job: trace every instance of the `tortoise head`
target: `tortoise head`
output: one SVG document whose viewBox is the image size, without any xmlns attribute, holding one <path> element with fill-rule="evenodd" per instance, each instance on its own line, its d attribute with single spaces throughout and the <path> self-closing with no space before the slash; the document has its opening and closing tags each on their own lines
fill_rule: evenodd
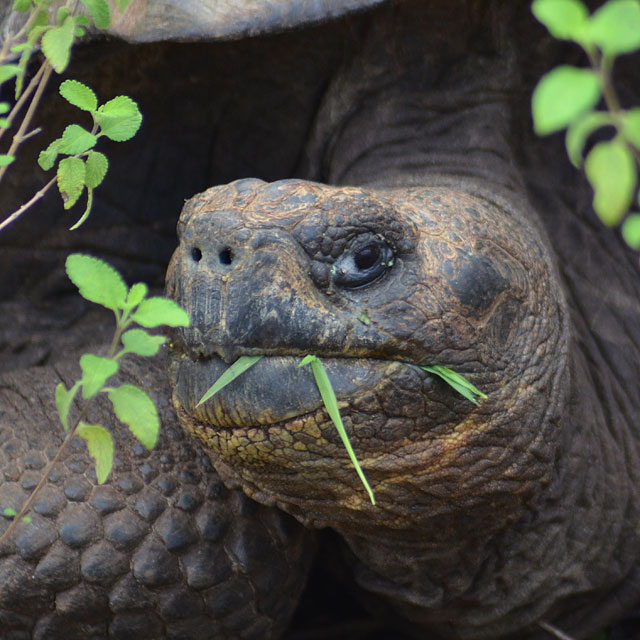
<svg viewBox="0 0 640 640">
<path fill-rule="evenodd" d="M 184 426 L 205 444 L 223 478 L 263 503 L 278 505 L 306 523 L 353 532 L 382 528 L 409 531 L 418 523 L 431 529 L 436 541 L 475 527 L 496 531 L 514 520 L 552 477 L 565 386 L 566 313 L 542 236 L 514 209 L 473 192 L 440 187 L 377 191 L 292 180 L 270 183 L 245 179 L 198 194 L 186 204 L 178 226 L 180 242 L 168 270 L 168 292 L 191 314 L 192 326 L 175 332 L 173 343 L 174 402 Z M 332 382 L 349 437 L 376 496 L 377 506 L 371 505 L 324 406 L 310 369 L 297 366 L 307 353 L 320 357 Z M 489 397 L 476 406 L 418 366 L 443 364 L 466 376 Z M 197 402 L 224 370 L 241 355 L 264 355 L 251 369 L 199 407 Z"/>
</svg>

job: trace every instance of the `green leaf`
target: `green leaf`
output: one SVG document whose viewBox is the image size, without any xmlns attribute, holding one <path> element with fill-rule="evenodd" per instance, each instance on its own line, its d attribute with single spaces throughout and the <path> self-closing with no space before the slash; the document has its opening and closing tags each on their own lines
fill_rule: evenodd
<svg viewBox="0 0 640 640">
<path fill-rule="evenodd" d="M 75 230 L 81 226 L 85 222 L 89 215 L 92 207 L 93 201 L 93 189 L 87 188 L 87 201 L 86 205 L 85 210 L 82 215 L 68 230 Z"/>
<path fill-rule="evenodd" d="M 87 16 L 83 14 L 79 14 L 75 16 L 76 20 L 76 25 L 80 27 L 85 27 L 89 26 L 89 20 Z M 97 103 L 95 108 L 93 109 L 97 108 Z"/>
<path fill-rule="evenodd" d="M 630 110 L 622 113 L 622 133 L 625 138 L 631 142 L 636 149 L 640 150 L 640 108 L 634 108 Z"/>
<path fill-rule="evenodd" d="M 118 272 L 108 264 L 94 257 L 82 254 L 71 254 L 66 261 L 66 272 L 73 283 L 78 287 L 80 294 L 86 299 L 115 311 L 123 306 L 127 293 L 127 286 Z"/>
<path fill-rule="evenodd" d="M 16 100 L 19 98 L 22 92 L 24 80 L 25 78 L 27 65 L 33 51 L 33 46 L 29 42 L 25 42 L 19 62 L 19 66 L 20 70 L 16 78 L 15 95 Z"/>
<path fill-rule="evenodd" d="M 0 115 L 8 113 L 10 110 L 10 104 L 6 102 L 0 102 Z"/>
<path fill-rule="evenodd" d="M 58 8 L 56 16 L 56 24 L 59 26 L 63 24 L 66 19 L 71 13 L 68 7 L 63 5 Z"/>
<path fill-rule="evenodd" d="M 166 338 L 163 336 L 152 335 L 142 329 L 135 328 L 125 332 L 122 336 L 122 342 L 125 348 L 125 352 L 130 353 L 134 353 L 143 356 L 152 356 L 156 355 L 161 345 L 166 342 Z"/>
<path fill-rule="evenodd" d="M 597 129 L 606 125 L 613 124 L 613 119 L 610 113 L 598 111 L 590 111 L 572 122 L 567 131 L 565 140 L 565 144 L 569 158 L 575 167 L 580 167 L 583 161 L 582 152 L 586 141 L 591 134 Z"/>
<path fill-rule="evenodd" d="M 80 196 L 85 185 L 85 164 L 83 160 L 79 158 L 69 157 L 60 161 L 58 166 L 57 175 L 58 188 L 63 199 L 65 209 L 71 208 L 77 201 Z"/>
<path fill-rule="evenodd" d="M 84 4 L 92 18 L 95 25 L 98 29 L 108 29 L 111 23 L 110 9 L 106 0 L 81 0 L 82 4 Z"/>
<path fill-rule="evenodd" d="M 89 151 L 86 161 L 86 185 L 88 189 L 93 189 L 100 185 L 104 178 L 108 169 L 108 161 L 105 155 L 99 152 L 93 151 Z"/>
<path fill-rule="evenodd" d="M 119 11 L 123 12 L 127 7 L 130 1 L 131 0 L 117 0 L 117 3 Z"/>
<path fill-rule="evenodd" d="M 160 423 L 155 405 L 149 396 L 141 389 L 132 385 L 125 384 L 108 392 L 108 396 L 113 404 L 116 415 L 121 421 L 127 424 L 135 437 L 148 449 L 152 449 L 157 442 Z"/>
<path fill-rule="evenodd" d="M 3 509 L 3 514 L 7 516 L 14 517 L 17 515 L 17 511 L 15 509 L 8 507 L 7 507 Z"/>
<path fill-rule="evenodd" d="M 364 324 L 368 326 L 371 324 L 370 320 L 365 310 L 358 316 L 358 320 Z"/>
<path fill-rule="evenodd" d="M 45 150 L 41 151 L 38 157 L 38 163 L 43 170 L 50 170 L 54 165 L 58 155 L 61 142 L 61 138 L 58 138 L 50 143 L 50 144 Z"/>
<path fill-rule="evenodd" d="M 640 3 L 636 0 L 609 0 L 592 15 L 588 30 L 590 38 L 603 52 L 606 56 L 614 57 L 620 54 L 632 52 L 640 48 Z"/>
<path fill-rule="evenodd" d="M 196 406 L 201 405 L 227 385 L 234 380 L 257 362 L 263 355 L 256 356 L 240 356 L 215 382 L 201 398 Z"/>
<path fill-rule="evenodd" d="M 17 75 L 20 69 L 19 65 L 15 64 L 4 64 L 0 66 L 0 84 L 4 83 L 7 80 L 12 78 Z"/>
<path fill-rule="evenodd" d="M 110 139 L 116 141 L 125 141 L 133 137 L 140 127 L 142 120 L 142 116 L 137 105 L 132 99 L 127 96 L 119 96 L 100 106 L 96 115 L 96 119 L 101 128 L 101 133 Z"/>
<path fill-rule="evenodd" d="M 71 155 L 75 155 L 83 153 L 94 147 L 97 142 L 97 137 L 79 125 L 75 124 L 71 124 L 66 127 L 62 136 L 59 148 L 59 152 Z"/>
<path fill-rule="evenodd" d="M 87 185 L 87 189 L 95 189 L 103 181 L 109 167 L 109 162 L 104 154 L 97 151 L 88 151 L 86 163 L 86 176 L 85 180 Z"/>
<path fill-rule="evenodd" d="M 51 25 L 46 24 L 42 25 L 35 24 L 29 31 L 28 36 L 28 42 L 32 47 L 36 46 L 37 42 L 44 33 L 49 30 L 55 28 Z M 46 12 L 42 12 L 38 15 L 40 16 L 44 15 L 46 17 Z"/>
<path fill-rule="evenodd" d="M 477 405 L 478 403 L 476 396 L 483 398 L 488 397 L 460 374 L 449 368 L 439 365 L 418 365 L 422 369 L 438 376 L 446 382 L 455 390 L 473 403 Z"/>
<path fill-rule="evenodd" d="M 7 166 L 11 164 L 15 159 L 15 156 L 6 154 L 0 154 L 0 166 Z"/>
<path fill-rule="evenodd" d="M 61 422 L 65 431 L 69 430 L 68 417 L 71 405 L 71 404 L 80 386 L 80 382 L 76 382 L 74 386 L 68 391 L 63 383 L 58 384 L 55 391 L 55 399 L 58 412 Z"/>
<path fill-rule="evenodd" d="M 585 162 L 585 172 L 594 190 L 593 207 L 600 218 L 605 224 L 610 226 L 618 223 L 627 211 L 632 201 L 637 180 L 636 166 L 631 151 L 623 141 L 617 137 L 611 141 L 598 143 L 589 153 Z"/>
<path fill-rule="evenodd" d="M 140 303 L 146 296 L 148 292 L 148 288 L 145 283 L 139 282 L 132 285 L 127 296 L 125 306 L 127 309 L 131 309 Z"/>
<path fill-rule="evenodd" d="M 542 77 L 533 93 L 532 100 L 532 111 L 535 132 L 539 135 L 546 135 L 565 127 L 578 117 L 595 106 L 600 97 L 600 86 L 597 74 L 589 69 L 581 69 L 567 65 L 563 65 L 554 69 Z"/>
<path fill-rule="evenodd" d="M 640 249 L 640 214 L 636 213 L 632 213 L 626 218 L 621 229 L 622 235 L 626 243 L 633 249 Z"/>
<path fill-rule="evenodd" d="M 31 0 L 14 0 L 13 6 L 13 10 L 19 12 L 25 12 L 30 10 L 31 4 Z"/>
<path fill-rule="evenodd" d="M 99 424 L 87 424 L 81 421 L 77 429 L 77 434 L 85 440 L 91 457 L 95 460 L 96 470 L 96 475 L 98 484 L 103 484 L 108 477 L 113 467 L 114 447 L 114 443 L 111 433 Z"/>
<path fill-rule="evenodd" d="M 83 374 L 81 381 L 82 387 L 82 396 L 86 399 L 90 398 L 97 394 L 104 386 L 107 379 L 113 375 L 118 371 L 119 365 L 117 361 L 113 359 L 97 356 L 93 354 L 84 354 L 80 359 L 80 364 Z"/>
<path fill-rule="evenodd" d="M 337 403 L 337 399 L 334 391 L 323 364 L 315 355 L 306 355 L 298 366 L 303 366 L 310 364 L 317 385 L 324 404 L 330 417 L 340 436 L 351 461 L 361 481 L 368 493 L 372 505 L 376 505 L 374 494 L 358 461 L 343 424 Z"/>
<path fill-rule="evenodd" d="M 143 326 L 149 328 L 165 325 L 173 327 L 189 325 L 189 315 L 172 300 L 160 297 L 151 297 L 143 300 L 131 317 L 134 321 Z"/>
<path fill-rule="evenodd" d="M 39 30 L 43 27 L 48 28 L 52 28 L 52 25 L 49 25 L 49 11 L 48 6 L 42 6 L 43 3 L 38 1 L 36 5 L 41 7 L 35 18 L 32 23 L 32 26 L 29 31 L 28 36 L 29 42 L 34 42 L 34 32 L 38 30 L 38 38 L 41 31 Z"/>
<path fill-rule="evenodd" d="M 9 127 L 11 123 L 10 122 L 7 118 L 4 118 L 0 117 L 0 128 L 7 128 Z"/>
<path fill-rule="evenodd" d="M 74 39 L 75 23 L 73 16 L 68 15 L 61 26 L 50 29 L 45 32 L 42 38 L 42 51 L 57 73 L 61 73 L 65 69 L 69 62 L 71 49 Z"/>
<path fill-rule="evenodd" d="M 556 38 L 560 39 L 579 40 L 582 31 L 589 17 L 589 12 L 585 5 L 579 0 L 534 0 L 531 8 L 534 15 L 539 21 L 545 25 L 551 34 Z"/>
<path fill-rule="evenodd" d="M 90 111 L 94 111 L 98 108 L 98 104 L 96 95 L 91 88 L 80 82 L 75 80 L 66 80 L 59 86 L 59 92 L 61 96 L 71 104 L 83 110 Z"/>
</svg>

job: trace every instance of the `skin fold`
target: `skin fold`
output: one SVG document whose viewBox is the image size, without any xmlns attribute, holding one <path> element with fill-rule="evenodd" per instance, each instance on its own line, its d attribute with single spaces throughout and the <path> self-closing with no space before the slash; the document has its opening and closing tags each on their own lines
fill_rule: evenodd
<svg viewBox="0 0 640 640">
<path fill-rule="evenodd" d="M 132 44 L 106 39 L 75 49 L 69 75 L 94 87 L 101 102 L 125 93 L 139 102 L 145 121 L 133 142 L 104 149 L 111 163 L 88 222 L 75 232 L 54 193 L 0 236 L 0 506 L 18 506 L 61 440 L 53 399 L 55 384 L 78 379 L 78 355 L 108 343 L 111 319 L 80 299 L 64 272 L 65 256 L 76 250 L 107 258 L 130 282 L 144 281 L 157 291 L 166 288 L 193 316 L 191 329 L 172 333 L 169 353 L 151 362 L 126 364 L 121 379 L 147 388 L 161 408 L 163 439 L 154 453 L 139 452 L 104 405 L 91 418 L 117 433 L 119 458 L 112 478 L 100 488 L 83 444 L 78 443 L 41 500 L 30 530 L 22 523 L 15 537 L 0 549 L 0 627 L 12 638 L 274 638 L 343 627 L 336 602 L 318 617 L 322 598 L 344 589 L 387 627 L 371 637 L 549 639 L 538 623 L 549 622 L 580 640 L 625 617 L 640 603 L 638 403 L 640 288 L 637 256 L 627 249 L 615 230 L 604 229 L 591 210 L 591 193 L 582 175 L 567 160 L 561 135 L 541 140 L 531 133 L 530 95 L 540 75 L 558 63 L 586 64 L 567 44 L 554 42 L 530 14 L 529 2 L 508 0 L 402 0 L 321 24 L 291 30 L 296 2 L 260 22 L 265 35 L 221 42 Z M 0 209 L 10 213 L 50 179 L 36 167 L 38 152 L 78 116 L 52 89 L 38 115 L 43 134 L 29 138 L 2 186 Z M 322 405 L 310 368 L 297 366 L 306 353 L 320 357 L 334 386 L 346 429 L 378 502 L 372 506 Z M 489 396 L 476 407 L 419 366 L 450 365 Z M 265 355 L 253 368 L 201 407 L 195 405 L 210 385 L 239 355 Z M 639 104 L 640 67 L 631 55 L 616 62 L 616 86 L 624 107 Z M 309 571 L 318 544 L 325 582 Z M 631 640 L 636 628 L 620 622 L 615 640 Z M 318 3 L 301 3 L 308 20 L 316 20 Z M 124 37 L 139 37 L 125 29 L 151 20 L 117 25 Z M 309 579 L 301 617 L 292 618 Z M 73 538 L 90 519 L 87 538 Z M 247 35 L 243 21 L 233 37 Z"/>
</svg>

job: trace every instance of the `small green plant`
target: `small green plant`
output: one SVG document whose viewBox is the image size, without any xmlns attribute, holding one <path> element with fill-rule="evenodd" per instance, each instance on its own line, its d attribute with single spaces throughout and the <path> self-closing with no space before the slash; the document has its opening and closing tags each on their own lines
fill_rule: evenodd
<svg viewBox="0 0 640 640">
<path fill-rule="evenodd" d="M 128 288 L 119 273 L 108 264 L 96 258 L 81 254 L 72 254 L 66 260 L 66 272 L 84 298 L 105 307 L 114 313 L 116 324 L 114 335 L 107 356 L 85 353 L 80 359 L 82 377 L 68 390 L 62 382 L 56 387 L 55 397 L 59 418 L 66 435 L 61 446 L 45 470 L 40 481 L 18 514 L 12 508 L 4 508 L 3 514 L 14 517 L 14 521 L 0 538 L 0 542 L 6 538 L 17 521 L 24 518 L 35 498 L 68 445 L 76 435 L 85 440 L 90 455 L 95 461 L 96 476 L 99 484 L 105 483 L 113 466 L 114 444 L 111 432 L 102 425 L 85 423 L 84 418 L 98 394 L 105 393 L 111 402 L 116 416 L 146 448 L 151 449 L 156 445 L 160 425 L 156 407 L 147 393 L 135 385 L 125 384 L 116 387 L 108 386 L 107 381 L 118 371 L 121 358 L 126 355 L 154 356 L 166 340 L 164 336 L 153 335 L 141 328 L 129 328 L 135 323 L 144 328 L 188 326 L 189 317 L 174 301 L 159 297 L 148 297 L 148 287 L 143 283 L 137 283 Z M 72 421 L 70 418 L 73 402 L 79 393 L 83 401 Z"/>
<path fill-rule="evenodd" d="M 12 127 L 22 109 L 26 107 L 26 112 L 6 152 L 0 155 L 0 182 L 10 165 L 14 162 L 18 148 L 27 139 L 39 133 L 39 129 L 27 131 L 52 72 L 62 73 L 68 65 L 74 42 L 85 34 L 86 28 L 92 24 L 99 29 L 107 29 L 111 22 L 111 9 L 106 0 L 79 0 L 90 15 L 75 14 L 78 2 L 70 0 L 54 10 L 51 0 L 14 0 L 13 10 L 27 14 L 24 25 L 17 33 L 7 35 L 0 53 L 0 90 L 5 82 L 12 81 L 15 85 L 14 105 L 0 101 L 0 138 Z M 93 191 L 104 179 L 108 166 L 106 155 L 93 149 L 102 136 L 115 141 L 127 141 L 137 132 L 142 120 L 137 104 L 128 96 L 117 96 L 99 107 L 95 93 L 87 86 L 77 81 L 67 80 L 60 85 L 60 93 L 68 102 L 90 114 L 93 121 L 91 131 L 77 124 L 72 124 L 40 154 L 38 161 L 43 170 L 52 170 L 59 155 L 65 156 L 58 163 L 56 175 L 26 202 L 0 223 L 0 231 L 12 223 L 39 200 L 57 183 L 66 210 L 72 208 L 86 187 L 87 201 L 84 213 L 72 228 L 76 228 L 86 220 L 93 202 Z M 28 64 L 33 53 L 40 48 L 45 60 L 28 83 L 26 83 Z M 118 8 L 123 11 L 130 0 L 118 0 Z"/>
<path fill-rule="evenodd" d="M 620 55 L 640 50 L 640 0 L 610 0 L 591 15 L 581 0 L 534 0 L 532 10 L 536 18 L 543 23 L 554 37 L 574 42 L 583 48 L 592 68 L 580 68 L 568 65 L 559 66 L 542 77 L 532 96 L 532 113 L 536 134 L 545 135 L 567 128 L 565 143 L 570 160 L 577 168 L 583 165 L 583 151 L 587 138 L 598 129 L 605 126 L 614 126 L 615 134 L 611 140 L 597 143 L 584 160 L 584 170 L 594 192 L 593 207 L 604 224 L 612 226 L 622 223 L 621 232 L 626 242 L 633 248 L 640 248 L 640 214 L 633 212 L 625 216 L 633 202 L 636 191 L 640 161 L 640 108 L 623 109 L 612 83 L 612 73 L 615 60 Z M 595 110 L 600 98 L 604 98 L 606 110 Z"/>
<path fill-rule="evenodd" d="M 70 228 L 73 230 L 80 226 L 86 219 L 90 212 L 93 199 L 93 191 L 103 180 L 108 168 L 108 161 L 105 155 L 93 150 L 99 139 L 103 136 L 113 141 L 122 142 L 130 139 L 137 133 L 142 121 L 142 116 L 136 103 L 127 96 L 117 96 L 99 107 L 96 95 L 89 87 L 75 80 L 66 80 L 60 85 L 59 93 L 71 104 L 89 113 L 93 121 L 91 132 L 76 123 L 66 127 L 61 137 L 55 140 L 39 155 L 38 162 L 43 170 L 50 170 L 54 165 L 59 154 L 67 156 L 59 161 L 55 178 L 66 209 L 72 207 L 77 201 L 86 187 L 87 193 L 87 203 L 83 216 Z"/>
<path fill-rule="evenodd" d="M 343 444 L 358 475 L 370 498 L 372 505 L 376 504 L 374 494 L 358 461 L 341 418 L 336 396 L 327 373 L 320 359 L 314 355 L 306 355 L 299 364 L 299 367 L 311 365 L 313 375 L 324 405 L 342 440 Z M 476 396 L 483 398 L 487 397 L 464 377 L 451 369 L 440 365 L 419 365 L 419 368 L 438 376 L 446 382 L 455 390 L 473 403 L 478 404 Z M 240 356 L 214 383 L 201 398 L 197 406 L 205 402 L 252 366 L 263 356 Z"/>
</svg>

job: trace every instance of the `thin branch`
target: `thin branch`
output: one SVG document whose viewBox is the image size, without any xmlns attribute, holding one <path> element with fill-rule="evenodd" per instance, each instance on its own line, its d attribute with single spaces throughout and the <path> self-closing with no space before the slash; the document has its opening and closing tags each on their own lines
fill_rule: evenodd
<svg viewBox="0 0 640 640">
<path fill-rule="evenodd" d="M 1 231 L 12 223 L 18 218 L 28 209 L 46 194 L 50 187 L 56 182 L 57 176 L 54 176 L 46 185 L 35 194 L 28 202 L 24 203 L 21 207 L 0 223 L 0 231 Z"/>
<path fill-rule="evenodd" d="M 26 102 L 37 86 L 44 72 L 45 63 L 44 62 L 31 80 L 29 84 L 11 110 L 7 117 L 9 123 L 6 128 L 0 128 L 0 140 L 4 134 L 10 127 L 14 118 Z"/>
<path fill-rule="evenodd" d="M 575 639 L 566 634 L 556 627 L 544 621 L 539 621 L 538 625 L 543 629 L 560 640 L 573 640 Z"/>
<path fill-rule="evenodd" d="M 15 155 L 15 152 L 23 141 L 23 137 L 29 126 L 45 88 L 53 69 L 48 61 L 43 64 L 44 70 L 30 105 L 16 134 L 14 135 L 11 146 L 7 152 L 8 155 Z M 0 181 L 1 181 L 9 165 L 0 167 Z"/>
<path fill-rule="evenodd" d="M 612 63 L 603 56 L 600 61 L 599 65 L 595 67 L 598 73 L 605 103 L 614 120 L 616 128 L 621 133 L 623 125 L 621 114 L 622 108 L 611 79 Z M 640 166 L 640 152 L 636 149 L 634 145 L 627 140 L 626 136 L 623 135 L 626 145 L 632 153 L 638 166 Z"/>
<path fill-rule="evenodd" d="M 4 63 L 10 47 L 14 45 L 19 40 L 31 29 L 31 27 L 36 20 L 40 11 L 36 9 L 33 9 L 29 17 L 21 28 L 13 35 L 8 35 L 3 44 L 2 50 L 0 52 L 0 64 Z"/>
</svg>

